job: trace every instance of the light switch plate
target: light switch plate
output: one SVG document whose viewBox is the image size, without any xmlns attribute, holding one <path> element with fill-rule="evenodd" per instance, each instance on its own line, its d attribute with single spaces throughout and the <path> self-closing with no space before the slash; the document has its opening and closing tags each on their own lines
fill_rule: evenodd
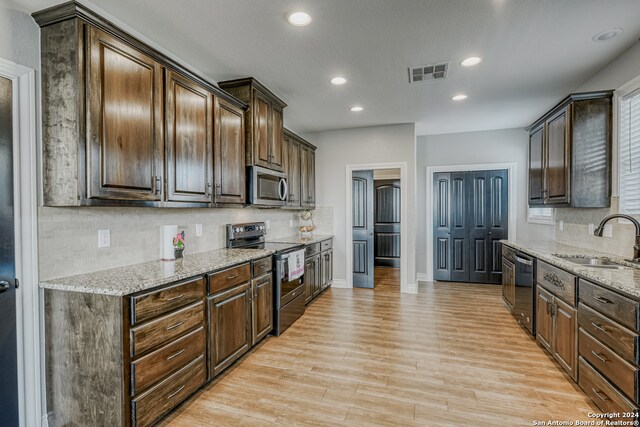
<svg viewBox="0 0 640 427">
<path fill-rule="evenodd" d="M 603 237 L 607 237 L 610 238 L 612 237 L 613 229 L 613 225 L 611 224 L 606 224 L 603 230 Z"/>
<path fill-rule="evenodd" d="M 289 223 L 289 227 L 292 228 L 294 227 L 294 223 L 293 219 L 290 219 Z"/>
<path fill-rule="evenodd" d="M 196 237 L 201 237 L 203 233 L 202 226 L 202 224 L 196 224 Z"/>
<path fill-rule="evenodd" d="M 101 248 L 105 248 L 110 247 L 110 230 L 106 229 L 108 230 L 98 230 L 98 247 Z"/>
<path fill-rule="evenodd" d="M 595 227 L 596 226 L 592 223 L 589 223 L 588 226 L 588 234 L 592 236 L 594 235 Z"/>
<path fill-rule="evenodd" d="M 564 221 L 560 220 L 559 223 L 559 229 L 560 231 L 564 231 Z"/>
<path fill-rule="evenodd" d="M 265 222 L 266 225 L 266 229 L 269 230 L 270 228 L 270 222 L 271 221 L 267 220 Z"/>
</svg>

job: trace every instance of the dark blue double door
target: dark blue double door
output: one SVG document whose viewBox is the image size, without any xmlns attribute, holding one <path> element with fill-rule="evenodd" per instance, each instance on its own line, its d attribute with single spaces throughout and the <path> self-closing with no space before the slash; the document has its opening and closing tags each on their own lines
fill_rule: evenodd
<svg viewBox="0 0 640 427">
<path fill-rule="evenodd" d="M 433 220 L 434 242 L 433 252 L 434 266 L 434 280 L 483 283 L 501 283 L 501 252 L 500 239 L 508 239 L 508 170 L 493 170 L 486 171 L 450 172 L 434 174 Z"/>
</svg>

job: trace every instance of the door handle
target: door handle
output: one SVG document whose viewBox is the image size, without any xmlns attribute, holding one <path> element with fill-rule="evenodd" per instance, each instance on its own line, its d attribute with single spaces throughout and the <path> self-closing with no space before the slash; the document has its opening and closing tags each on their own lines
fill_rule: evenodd
<svg viewBox="0 0 640 427">
<path fill-rule="evenodd" d="M 5 281 L 0 281 L 0 293 L 2 293 L 8 290 L 10 290 L 11 286 L 9 282 Z"/>
</svg>

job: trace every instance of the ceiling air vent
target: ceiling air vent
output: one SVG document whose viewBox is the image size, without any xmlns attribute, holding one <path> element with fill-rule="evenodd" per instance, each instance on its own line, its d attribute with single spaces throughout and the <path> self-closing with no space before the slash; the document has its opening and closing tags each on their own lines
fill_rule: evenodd
<svg viewBox="0 0 640 427">
<path fill-rule="evenodd" d="M 439 64 L 427 65 L 425 66 L 411 67 L 408 69 L 409 77 L 409 83 L 413 83 L 437 80 L 446 78 L 449 66 L 449 63 L 443 63 Z"/>
</svg>

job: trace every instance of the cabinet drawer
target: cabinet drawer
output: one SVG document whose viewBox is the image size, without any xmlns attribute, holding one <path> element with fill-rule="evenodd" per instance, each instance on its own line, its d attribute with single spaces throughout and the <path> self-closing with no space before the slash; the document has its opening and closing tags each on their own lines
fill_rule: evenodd
<svg viewBox="0 0 640 427">
<path fill-rule="evenodd" d="M 624 360 L 610 349 L 589 334 L 581 327 L 579 339 L 579 354 L 628 397 L 637 402 L 637 391 L 638 369 Z"/>
<path fill-rule="evenodd" d="M 214 294 L 225 290 L 240 284 L 251 281 L 251 271 L 250 264 L 246 263 L 239 266 L 218 272 L 209 275 L 209 294 Z"/>
<path fill-rule="evenodd" d="M 177 338 L 186 332 L 204 325 L 204 302 L 198 302 L 173 313 L 157 319 L 135 327 L 130 330 L 131 356 L 134 357 L 152 349 L 157 348 Z"/>
<path fill-rule="evenodd" d="M 584 280 L 580 278 L 579 283 L 579 300 L 597 311 L 606 315 L 621 324 L 635 331 L 638 331 L 638 303 L 632 300 L 607 289 Z"/>
<path fill-rule="evenodd" d="M 140 295 L 131 298 L 131 325 L 137 324 L 171 311 L 203 299 L 204 295 L 204 278 L 200 277 L 186 281 L 158 290 Z"/>
<path fill-rule="evenodd" d="M 510 247 L 504 244 L 501 245 L 502 249 L 502 256 L 509 260 L 510 261 L 515 264 L 515 250 Z"/>
<path fill-rule="evenodd" d="M 329 239 L 321 242 L 320 243 L 321 248 L 320 249 L 322 252 L 328 250 L 328 249 L 332 249 L 333 245 L 333 239 Z"/>
<path fill-rule="evenodd" d="M 187 363 L 204 354 L 205 342 L 204 326 L 196 330 L 157 350 L 131 363 L 131 394 L 134 395 L 143 391 L 169 374 Z"/>
<path fill-rule="evenodd" d="M 575 307 L 576 305 L 576 276 L 554 266 L 539 261 L 537 264 L 537 283 L 567 303 Z"/>
<path fill-rule="evenodd" d="M 578 309 L 578 319 L 579 325 L 597 339 L 608 346 L 624 359 L 633 364 L 638 365 L 638 348 L 639 336 L 635 333 L 627 329 L 585 305 L 580 303 Z"/>
<path fill-rule="evenodd" d="M 305 249 L 305 257 L 310 257 L 319 253 L 320 251 L 320 244 L 318 243 L 314 243 L 316 244 L 308 245 Z"/>
<path fill-rule="evenodd" d="M 200 356 L 195 360 L 166 379 L 142 395 L 132 400 L 131 405 L 132 426 L 142 427 L 151 425 L 161 417 L 166 414 L 183 401 L 205 383 L 206 369 L 204 356 Z"/>
<path fill-rule="evenodd" d="M 592 399 L 602 412 L 611 413 L 627 413 L 636 410 L 636 406 L 618 391 L 587 362 L 581 356 L 579 359 L 579 384 L 583 391 Z"/>
<path fill-rule="evenodd" d="M 253 268 L 253 272 L 252 277 L 259 277 L 272 270 L 272 258 L 271 256 L 264 258 L 252 262 Z"/>
</svg>

